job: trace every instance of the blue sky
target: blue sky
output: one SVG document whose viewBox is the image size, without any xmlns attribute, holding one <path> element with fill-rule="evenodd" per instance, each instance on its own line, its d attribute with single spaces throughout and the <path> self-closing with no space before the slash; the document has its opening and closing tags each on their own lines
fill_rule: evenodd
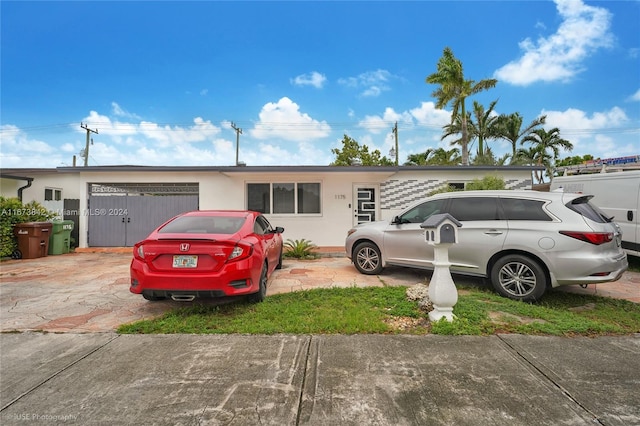
<svg viewBox="0 0 640 426">
<path fill-rule="evenodd" d="M 393 145 L 392 128 L 397 121 L 401 163 L 410 154 L 440 147 L 449 148 L 449 140 L 441 141 L 442 127 L 450 121 L 450 109 L 436 110 L 431 94 L 436 87 L 425 83 L 447 45 L 462 62 L 466 79 L 498 78 L 497 87 L 467 100 L 469 109 L 475 99 L 486 106 L 497 98 L 497 113 L 521 113 L 526 124 L 546 113 L 548 128 L 559 127 L 562 136 L 574 144 L 572 155 L 590 154 L 604 158 L 640 154 L 640 1 L 553 1 L 269 2 L 151 2 L 1 2 L 1 70 L 0 163 L 2 167 L 67 167 L 85 146 L 86 134 L 80 122 L 98 131 L 90 148 L 89 165 L 235 165 L 236 137 L 231 122 L 241 129 L 239 160 L 249 165 L 327 165 L 335 158 L 330 149 L 340 147 L 344 133 L 386 156 Z M 505 142 L 492 141 L 488 144 L 498 156 L 511 150 Z"/>
</svg>

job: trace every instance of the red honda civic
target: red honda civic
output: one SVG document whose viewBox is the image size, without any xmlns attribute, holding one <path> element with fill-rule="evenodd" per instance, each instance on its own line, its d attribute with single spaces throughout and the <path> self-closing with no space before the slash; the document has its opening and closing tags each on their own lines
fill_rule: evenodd
<svg viewBox="0 0 640 426">
<path fill-rule="evenodd" d="M 145 239 L 134 245 L 130 272 L 131 280 L 130 291 L 152 301 L 170 298 L 177 301 L 191 301 L 197 298 L 213 298 L 231 296 L 249 296 L 251 301 L 259 302 L 265 299 L 268 279 L 275 269 L 281 268 L 283 251 L 282 227 L 273 227 L 262 214 L 252 211 L 193 211 L 178 215 L 160 226 Z"/>
</svg>

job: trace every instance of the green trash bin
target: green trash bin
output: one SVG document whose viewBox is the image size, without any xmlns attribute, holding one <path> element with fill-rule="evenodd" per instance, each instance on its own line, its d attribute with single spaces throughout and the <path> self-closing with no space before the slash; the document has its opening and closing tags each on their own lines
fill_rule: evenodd
<svg viewBox="0 0 640 426">
<path fill-rule="evenodd" d="M 48 255 L 58 255 L 65 254 L 70 252 L 70 245 L 71 233 L 74 227 L 74 222 L 71 220 L 53 221 L 52 233 L 49 238 L 49 246 Z"/>
</svg>

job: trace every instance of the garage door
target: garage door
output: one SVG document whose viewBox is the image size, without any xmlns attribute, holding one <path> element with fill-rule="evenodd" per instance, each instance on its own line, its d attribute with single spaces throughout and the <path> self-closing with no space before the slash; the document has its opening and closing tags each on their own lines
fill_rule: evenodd
<svg viewBox="0 0 640 426">
<path fill-rule="evenodd" d="M 115 247 L 132 246 L 137 242 L 143 239 L 159 225 L 176 215 L 187 211 L 198 210 L 198 183 L 184 184 L 102 184 L 90 184 L 90 189 L 88 212 L 89 216 L 88 243 L 89 247 Z"/>
</svg>

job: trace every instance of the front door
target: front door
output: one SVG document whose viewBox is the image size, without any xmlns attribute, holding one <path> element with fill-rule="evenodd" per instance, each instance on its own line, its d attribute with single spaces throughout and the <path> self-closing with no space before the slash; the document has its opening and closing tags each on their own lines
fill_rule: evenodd
<svg viewBox="0 0 640 426">
<path fill-rule="evenodd" d="M 378 194 L 379 190 L 377 185 L 366 185 L 359 184 L 354 185 L 353 194 L 353 212 L 354 216 L 353 223 L 355 225 L 363 223 L 372 222 L 379 220 L 378 215 Z"/>
</svg>

